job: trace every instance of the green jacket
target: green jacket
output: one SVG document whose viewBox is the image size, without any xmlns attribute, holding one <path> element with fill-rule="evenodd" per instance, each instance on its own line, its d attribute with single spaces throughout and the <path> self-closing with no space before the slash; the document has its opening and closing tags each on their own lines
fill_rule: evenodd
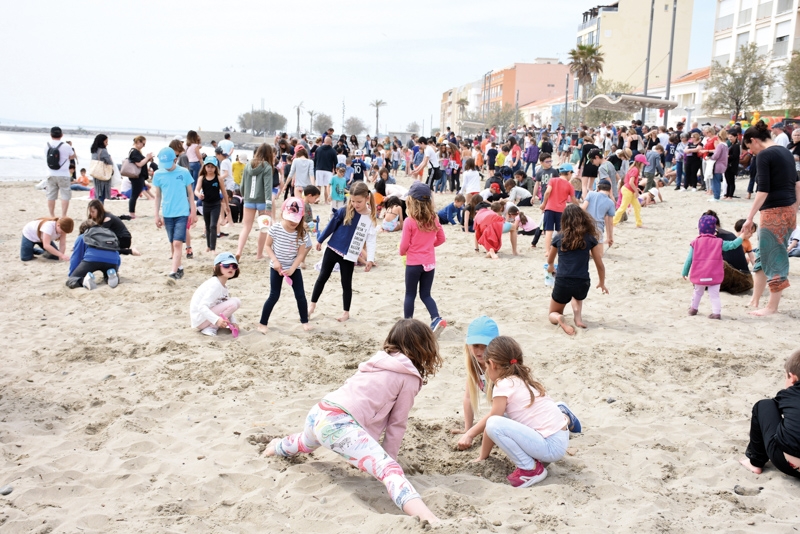
<svg viewBox="0 0 800 534">
<path fill-rule="evenodd" d="M 252 160 L 244 168 L 241 186 L 242 190 L 244 203 L 264 203 L 271 202 L 272 196 L 273 168 L 264 162 L 260 163 L 254 170 L 252 167 Z"/>
</svg>

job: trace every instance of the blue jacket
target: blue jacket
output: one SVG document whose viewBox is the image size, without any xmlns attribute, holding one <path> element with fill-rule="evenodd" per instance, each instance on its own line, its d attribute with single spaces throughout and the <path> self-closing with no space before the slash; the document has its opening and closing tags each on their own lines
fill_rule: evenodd
<svg viewBox="0 0 800 534">
<path fill-rule="evenodd" d="M 92 247 L 86 245 L 83 239 L 83 235 L 79 235 L 74 242 L 74 248 L 70 259 L 69 276 L 71 275 L 82 261 L 106 263 L 113 264 L 119 267 L 121 263 L 120 255 L 118 251 L 114 251 L 104 250 Z"/>
<path fill-rule="evenodd" d="M 451 203 L 437 213 L 441 223 L 446 220 L 446 223 L 455 225 L 456 224 L 463 225 L 463 206 L 460 208 L 455 207 L 454 203 Z M 455 222 L 457 218 L 458 223 Z"/>
<path fill-rule="evenodd" d="M 343 256 L 347 256 L 357 229 L 360 220 L 362 216 L 356 212 L 349 225 L 344 225 L 344 220 L 347 208 L 346 206 L 334 212 L 333 216 L 324 230 L 317 239 L 319 243 L 323 243 L 330 236 L 330 240 L 328 246 L 334 250 L 343 254 Z M 374 261 L 376 248 L 376 228 L 371 224 L 366 237 L 367 261 Z"/>
</svg>

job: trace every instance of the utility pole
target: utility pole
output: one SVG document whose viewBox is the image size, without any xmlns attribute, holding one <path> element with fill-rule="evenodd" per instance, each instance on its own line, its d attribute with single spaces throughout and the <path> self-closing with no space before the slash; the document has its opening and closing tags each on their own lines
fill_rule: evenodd
<svg viewBox="0 0 800 534">
<path fill-rule="evenodd" d="M 345 100 L 343 97 L 342 112 L 342 133 L 345 134 L 348 132 L 345 132 Z"/>
<path fill-rule="evenodd" d="M 251 105 L 251 132 L 255 133 L 254 132 L 253 124 L 254 112 L 254 108 L 252 104 Z"/>
<path fill-rule="evenodd" d="M 670 97 L 672 64 L 675 30 L 677 6 L 677 0 L 673 0 L 673 9 L 670 44 L 666 88 L 665 100 L 669 101 Z M 664 127 L 667 127 L 669 110 L 665 108 L 664 113 Z"/>
<path fill-rule="evenodd" d="M 515 127 L 518 127 L 519 119 L 519 90 L 516 90 L 515 101 L 515 119 L 514 123 Z"/>
<path fill-rule="evenodd" d="M 655 0 L 651 0 L 651 7 L 648 44 L 646 60 L 646 66 L 644 86 L 644 95 L 647 96 L 649 77 L 650 56 L 651 52 L 652 36 L 654 17 L 654 8 Z M 646 119 L 645 118 L 646 108 L 647 107 L 643 106 L 642 111 L 642 115 L 641 119 L 644 123 Z"/>
<path fill-rule="evenodd" d="M 568 124 L 568 112 L 569 90 L 569 73 L 567 73 L 566 76 L 565 105 L 564 103 L 564 123 L 565 133 L 569 131 Z"/>
<path fill-rule="evenodd" d="M 425 135 L 425 121 L 423 118 L 422 123 L 422 129 L 419 131 L 421 132 L 420 135 L 423 136 Z"/>
</svg>

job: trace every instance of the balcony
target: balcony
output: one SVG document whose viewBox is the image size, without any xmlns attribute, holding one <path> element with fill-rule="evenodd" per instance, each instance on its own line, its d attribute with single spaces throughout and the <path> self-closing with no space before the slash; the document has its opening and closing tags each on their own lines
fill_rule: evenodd
<svg viewBox="0 0 800 534">
<path fill-rule="evenodd" d="M 729 62 L 730 56 L 730 54 L 725 54 L 714 57 L 712 61 L 713 62 L 719 63 L 719 65 L 723 67 L 727 67 Z"/>
<path fill-rule="evenodd" d="M 751 19 L 752 9 L 748 8 L 743 10 L 739 12 L 738 24 L 741 28 L 741 26 L 750 25 Z"/>
<path fill-rule="evenodd" d="M 795 38 L 794 42 L 793 51 L 797 51 L 800 52 L 800 37 L 796 38 Z"/>
<path fill-rule="evenodd" d="M 599 21 L 599 17 L 595 17 L 593 18 L 588 20 L 584 22 L 578 26 L 578 32 L 581 32 L 589 28 L 598 26 Z"/>
<path fill-rule="evenodd" d="M 718 18 L 715 27 L 715 32 L 720 32 L 725 30 L 729 30 L 733 25 L 733 14 Z"/>
<path fill-rule="evenodd" d="M 772 54 L 773 58 L 784 58 L 787 56 L 789 49 L 789 42 L 788 38 L 782 41 L 778 41 L 774 43 L 773 52 Z"/>
<path fill-rule="evenodd" d="M 793 2 L 793 0 L 778 0 L 777 6 L 777 10 L 776 14 L 780 14 L 785 13 L 791 10 Z"/>
<path fill-rule="evenodd" d="M 772 12 L 773 2 L 771 1 L 762 4 L 758 6 L 757 15 L 757 20 L 770 17 L 772 16 Z"/>
<path fill-rule="evenodd" d="M 762 56 L 766 55 L 768 51 L 768 45 L 762 45 L 757 47 L 757 55 Z"/>
</svg>

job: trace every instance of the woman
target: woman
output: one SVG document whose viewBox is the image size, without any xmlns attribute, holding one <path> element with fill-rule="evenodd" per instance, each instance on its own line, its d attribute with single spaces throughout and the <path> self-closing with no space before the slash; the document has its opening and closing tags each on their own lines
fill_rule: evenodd
<svg viewBox="0 0 800 534">
<path fill-rule="evenodd" d="M 129 154 L 128 159 L 140 169 L 140 175 L 136 178 L 130 178 L 131 186 L 131 195 L 129 199 L 129 213 L 131 220 L 136 218 L 135 210 L 137 201 L 143 190 L 146 181 L 148 177 L 148 163 L 154 159 L 153 153 L 149 153 L 145 156 L 142 152 L 142 150 L 146 144 L 146 138 L 143 136 L 136 136 L 133 141 L 134 145 Z"/>
<path fill-rule="evenodd" d="M 119 254 L 139 256 L 142 254 L 136 249 L 131 247 L 132 239 L 131 234 L 121 219 L 115 215 L 105 211 L 104 206 L 99 200 L 95 199 L 88 202 L 87 213 L 87 218 L 93 220 L 99 226 L 109 229 L 116 235 L 119 242 Z"/>
<path fill-rule="evenodd" d="M 293 191 L 292 196 L 303 199 L 303 189 L 309 185 L 315 185 L 314 164 L 307 156 L 306 150 L 300 147 L 295 153 L 291 166 L 288 178 L 284 187 Z"/>
<path fill-rule="evenodd" d="M 628 147 L 631 151 L 634 157 L 639 153 L 639 145 L 641 138 L 635 128 L 631 128 L 628 132 L 628 137 L 627 135 L 628 143 Z"/>
<path fill-rule="evenodd" d="M 740 146 L 737 133 L 733 131 L 730 137 L 731 142 L 728 153 L 728 163 L 725 172 L 726 190 L 725 199 L 734 199 L 735 183 L 739 168 L 740 150 Z"/>
<path fill-rule="evenodd" d="M 90 149 L 92 161 L 100 161 L 108 165 L 113 165 L 113 161 L 107 149 L 108 143 L 108 137 L 103 134 L 97 134 Z M 110 197 L 111 193 L 111 180 L 102 180 L 94 179 L 95 198 L 102 204 L 104 200 Z"/>
<path fill-rule="evenodd" d="M 505 165 L 512 168 L 512 171 L 515 172 L 521 168 L 522 154 L 522 150 L 517 142 L 515 137 L 511 136 L 508 141 L 509 147 L 510 148 L 509 153 L 510 161 L 506 162 Z"/>
<path fill-rule="evenodd" d="M 675 164 L 676 179 L 675 184 L 676 184 L 675 191 L 680 190 L 684 180 L 685 150 L 687 147 L 688 135 L 685 133 L 681 133 L 679 137 L 675 136 L 678 140 L 676 145 L 674 158 Z"/>
<path fill-rule="evenodd" d="M 341 143 L 343 153 L 346 157 L 349 156 L 350 150 L 349 146 L 348 145 L 348 139 L 346 135 L 345 134 L 341 134 L 339 139 L 337 143 Z"/>
<path fill-rule="evenodd" d="M 363 148 L 365 156 L 371 157 L 373 152 L 373 144 L 371 138 L 369 134 L 367 134 L 366 137 Z"/>
<path fill-rule="evenodd" d="M 713 161 L 712 178 L 712 184 L 713 199 L 708 200 L 717 202 L 720 200 L 722 177 L 727 168 L 728 163 L 729 149 L 727 142 L 727 131 L 723 129 L 719 133 L 714 143 L 714 149 L 713 153 L 709 155 L 709 160 Z"/>
<path fill-rule="evenodd" d="M 743 146 L 750 149 L 756 157 L 758 190 L 742 230 L 743 235 L 748 233 L 752 230 L 754 215 L 760 211 L 760 223 L 758 228 L 759 248 L 756 254 L 753 295 L 750 305 L 758 308 L 763 291 L 768 284 L 770 293 L 767 307 L 749 312 L 753 315 L 762 316 L 776 313 L 781 297 L 782 291 L 790 285 L 788 279 L 789 265 L 787 248 L 790 236 L 796 225 L 800 186 L 793 156 L 791 152 L 773 142 L 769 129 L 764 122 L 759 122 L 746 130 L 743 137 Z"/>
<path fill-rule="evenodd" d="M 247 164 L 243 172 L 242 184 L 243 208 L 243 226 L 239 239 L 236 256 L 238 262 L 240 258 L 257 214 L 263 215 L 268 213 L 274 221 L 275 217 L 272 201 L 273 180 L 275 156 L 272 146 L 265 143 L 256 148 L 254 156 Z M 258 240 L 257 259 L 263 259 L 263 252 L 267 234 L 260 231 Z"/>
<path fill-rule="evenodd" d="M 201 143 L 201 139 L 195 130 L 190 130 L 187 134 L 186 141 L 187 149 L 186 154 L 189 164 L 188 168 L 194 182 L 193 189 L 196 187 L 197 181 L 203 158 L 200 151 Z"/>
<path fill-rule="evenodd" d="M 359 149 L 358 140 L 356 135 L 351 135 L 349 139 L 350 146 L 352 151 L 354 151 Z"/>
<path fill-rule="evenodd" d="M 700 155 L 702 148 L 700 133 L 693 132 L 684 150 L 685 158 L 684 168 L 685 172 L 685 189 L 688 191 L 696 191 L 698 182 L 698 173 L 701 169 L 702 161 Z"/>
</svg>

